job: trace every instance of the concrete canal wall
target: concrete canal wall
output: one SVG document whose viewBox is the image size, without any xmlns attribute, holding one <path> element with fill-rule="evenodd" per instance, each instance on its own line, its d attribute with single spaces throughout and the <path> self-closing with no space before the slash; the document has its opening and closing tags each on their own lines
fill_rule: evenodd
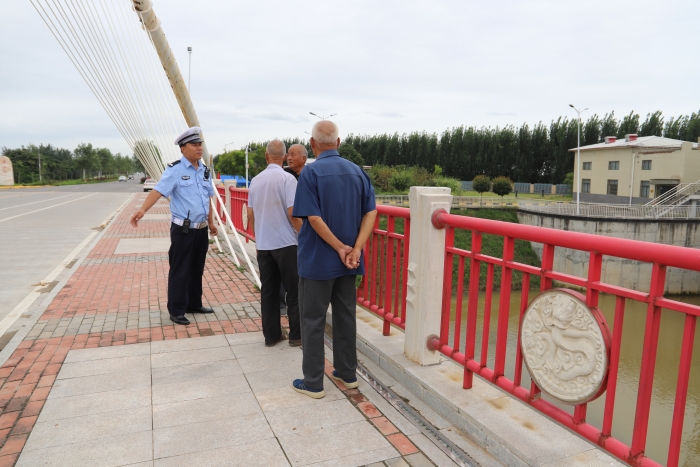
<svg viewBox="0 0 700 467">
<path fill-rule="evenodd" d="M 675 220 L 654 221 L 650 220 L 618 220 L 570 217 L 520 211 L 516 213 L 521 224 L 635 240 L 693 248 L 700 248 L 700 221 Z M 605 256 L 603 265 L 602 282 L 648 292 L 651 278 L 652 264 Z M 588 272 L 589 253 L 565 248 L 556 248 L 555 254 L 554 270 L 581 277 L 586 277 Z M 700 273 L 668 267 L 666 281 L 666 293 L 675 294 L 700 294 Z M 542 244 L 532 243 L 533 249 L 541 260 L 543 248 Z"/>
</svg>

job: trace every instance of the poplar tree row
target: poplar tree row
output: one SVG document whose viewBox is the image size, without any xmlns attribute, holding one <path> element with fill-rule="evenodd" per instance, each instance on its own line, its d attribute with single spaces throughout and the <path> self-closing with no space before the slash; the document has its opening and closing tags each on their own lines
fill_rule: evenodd
<svg viewBox="0 0 700 467">
<path fill-rule="evenodd" d="M 502 128 L 460 126 L 446 130 L 441 134 L 418 132 L 408 134 L 350 135 L 344 140 L 360 153 L 368 165 L 397 165 L 418 166 L 433 172 L 435 165 L 442 167 L 444 175 L 462 180 L 473 180 L 475 176 L 484 174 L 491 177 L 506 176 L 515 182 L 561 184 L 568 173 L 573 171 L 575 153 L 568 150 L 577 147 L 577 120 L 561 117 L 547 125 L 541 122 L 531 127 L 526 123 L 519 127 L 509 125 Z M 700 135 L 700 112 L 669 119 L 665 122 L 661 110 L 647 115 L 644 121 L 634 112 L 618 120 L 613 111 L 602 118 L 595 114 L 581 123 L 581 146 L 604 142 L 605 136 L 616 136 L 621 139 L 627 134 L 635 133 L 641 136 L 660 136 L 687 141 L 697 142 Z"/>
</svg>

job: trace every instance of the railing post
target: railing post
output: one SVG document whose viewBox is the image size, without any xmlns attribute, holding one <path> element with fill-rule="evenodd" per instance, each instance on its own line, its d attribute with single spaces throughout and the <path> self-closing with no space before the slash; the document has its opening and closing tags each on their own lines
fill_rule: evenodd
<svg viewBox="0 0 700 467">
<path fill-rule="evenodd" d="M 227 216 L 231 216 L 231 196 L 230 187 L 236 187 L 236 180 L 224 180 L 225 194 L 225 202 L 226 206 L 224 210 Z M 227 223 L 224 227 L 228 229 L 232 233 L 233 233 Z"/>
<path fill-rule="evenodd" d="M 405 355 L 411 360 L 423 365 L 435 364 L 439 362 L 439 353 L 429 350 L 427 344 L 428 338 L 433 335 L 439 335 L 440 330 L 445 250 L 445 234 L 443 229 L 436 229 L 432 224 L 431 216 L 437 209 L 451 210 L 452 198 L 449 188 L 437 187 L 410 187 L 409 197 L 411 218 L 411 232 L 409 248 L 408 283 L 405 336 Z"/>
</svg>

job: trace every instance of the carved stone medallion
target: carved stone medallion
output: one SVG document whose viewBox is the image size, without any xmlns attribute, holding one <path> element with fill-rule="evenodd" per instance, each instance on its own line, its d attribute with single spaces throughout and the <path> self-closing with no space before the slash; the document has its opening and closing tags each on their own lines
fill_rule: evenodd
<svg viewBox="0 0 700 467">
<path fill-rule="evenodd" d="M 583 301 L 584 297 L 573 291 L 565 289 L 553 289 L 540 294 L 531 302 L 524 315 L 521 330 L 521 344 L 524 361 L 532 378 L 541 390 L 561 403 L 575 405 L 593 400 L 603 392 L 608 370 L 610 337 L 608 329 L 602 314 L 596 309 L 590 310 Z"/>
</svg>

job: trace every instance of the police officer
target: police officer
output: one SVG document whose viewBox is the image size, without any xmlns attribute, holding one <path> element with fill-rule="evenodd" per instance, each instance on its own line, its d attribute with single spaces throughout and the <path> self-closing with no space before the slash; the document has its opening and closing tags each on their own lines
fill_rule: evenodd
<svg viewBox="0 0 700 467">
<path fill-rule="evenodd" d="M 209 247 L 207 227 L 215 237 L 219 232 L 213 222 L 213 214 L 210 210 L 210 199 L 214 194 L 214 189 L 209 168 L 201 162 L 203 149 L 200 127 L 192 127 L 179 136 L 175 142 L 180 148 L 183 158 L 168 165 L 161 178 L 144 202 L 140 210 L 132 215 L 131 224 L 136 228 L 139 221 L 161 196 L 171 197 L 170 208 L 172 216 L 170 229 L 171 243 L 169 251 L 168 300 L 167 305 L 171 320 L 175 323 L 183 325 L 190 324 L 184 313 L 212 313 L 213 309 L 202 306 L 202 280 L 206 256 Z"/>
</svg>

